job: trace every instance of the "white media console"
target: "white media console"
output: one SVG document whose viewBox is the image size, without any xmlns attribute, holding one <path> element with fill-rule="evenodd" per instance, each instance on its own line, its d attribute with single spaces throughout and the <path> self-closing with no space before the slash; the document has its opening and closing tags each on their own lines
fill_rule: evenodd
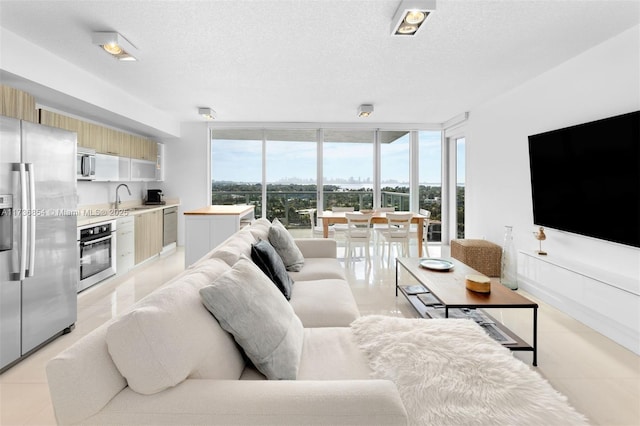
<svg viewBox="0 0 640 426">
<path fill-rule="evenodd" d="M 573 317 L 635 353 L 640 355 L 640 278 L 631 278 L 587 265 L 553 256 L 540 256 L 534 252 L 520 251 L 518 257 L 518 285 L 524 290 Z"/>
</svg>

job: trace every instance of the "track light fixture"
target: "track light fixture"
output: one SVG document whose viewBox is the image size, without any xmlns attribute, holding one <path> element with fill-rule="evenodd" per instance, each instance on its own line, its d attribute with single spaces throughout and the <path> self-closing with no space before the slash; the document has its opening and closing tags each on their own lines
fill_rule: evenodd
<svg viewBox="0 0 640 426">
<path fill-rule="evenodd" d="M 206 107 L 199 107 L 198 109 L 198 113 L 203 117 L 209 120 L 214 120 L 216 117 L 216 113 L 213 109 Z"/>
<path fill-rule="evenodd" d="M 136 48 L 125 38 L 117 32 L 93 32 L 92 39 L 93 44 L 99 45 L 104 51 L 120 61 L 137 61 L 136 56 L 138 52 Z"/>
<path fill-rule="evenodd" d="M 366 118 L 370 116 L 373 112 L 374 109 L 372 104 L 363 104 L 358 107 L 358 117 L 362 118 Z"/>
</svg>

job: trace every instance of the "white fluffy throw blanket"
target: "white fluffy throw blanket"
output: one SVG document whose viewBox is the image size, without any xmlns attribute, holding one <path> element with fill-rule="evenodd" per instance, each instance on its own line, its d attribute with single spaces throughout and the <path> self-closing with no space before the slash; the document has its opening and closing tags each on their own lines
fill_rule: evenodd
<svg viewBox="0 0 640 426">
<path fill-rule="evenodd" d="M 412 424 L 417 425 L 583 425 L 588 424 L 586 418 L 573 409 L 563 395 L 553 389 L 550 384 L 521 361 L 513 357 L 509 350 L 494 341 L 473 321 L 462 319 L 408 319 L 373 315 L 361 317 L 351 325 L 358 345 L 367 355 L 376 378 L 392 380 L 396 383 Z"/>
</svg>

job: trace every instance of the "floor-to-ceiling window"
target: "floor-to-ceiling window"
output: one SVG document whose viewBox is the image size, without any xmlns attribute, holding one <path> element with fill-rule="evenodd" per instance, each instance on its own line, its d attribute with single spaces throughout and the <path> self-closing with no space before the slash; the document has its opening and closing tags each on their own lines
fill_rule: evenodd
<svg viewBox="0 0 640 426">
<path fill-rule="evenodd" d="M 309 227 L 310 223 L 309 209 L 317 207 L 317 176 L 316 172 L 317 162 L 317 130 L 265 130 L 266 164 L 265 168 L 267 191 L 267 217 L 270 221 L 277 217 L 281 221 L 289 228 L 302 228 Z"/>
<path fill-rule="evenodd" d="M 441 241 L 442 215 L 442 145 L 441 132 L 437 131 L 418 131 L 419 145 L 419 208 L 430 211 L 430 225 L 428 231 L 428 242 L 437 242 Z"/>
<path fill-rule="evenodd" d="M 373 174 L 374 162 L 374 131 L 329 130 L 325 130 L 323 145 L 323 194 L 324 204 L 323 209 L 330 209 L 334 207 L 352 207 L 356 210 L 373 208 L 373 188 L 374 178 Z"/>
<path fill-rule="evenodd" d="M 419 208 L 430 210 L 432 224 L 429 229 L 428 238 L 430 242 L 440 242 L 442 214 L 442 140 L 440 131 L 426 131 L 412 132 L 400 130 L 300 129 L 212 129 L 211 142 L 211 204 L 254 204 L 256 217 L 278 218 L 291 228 L 304 228 L 310 225 L 310 209 L 325 210 L 335 207 L 352 207 L 356 210 L 393 206 L 398 210 L 411 210 L 417 198 Z M 418 158 L 411 160 L 411 152 L 417 145 Z M 318 189 L 318 179 L 322 179 L 322 186 Z M 413 174 L 418 169 L 419 178 Z"/>
<path fill-rule="evenodd" d="M 380 157 L 381 207 L 393 207 L 398 211 L 410 211 L 410 132 L 386 131 L 379 131 L 380 149 Z"/>
<path fill-rule="evenodd" d="M 262 217 L 262 131 L 250 129 L 212 130 L 211 147 L 211 204 L 255 204 L 255 217 Z"/>
<path fill-rule="evenodd" d="M 465 166 L 466 161 L 465 152 L 465 137 L 456 138 L 456 199 L 457 211 L 456 215 L 457 221 L 457 238 L 465 238 Z"/>
</svg>

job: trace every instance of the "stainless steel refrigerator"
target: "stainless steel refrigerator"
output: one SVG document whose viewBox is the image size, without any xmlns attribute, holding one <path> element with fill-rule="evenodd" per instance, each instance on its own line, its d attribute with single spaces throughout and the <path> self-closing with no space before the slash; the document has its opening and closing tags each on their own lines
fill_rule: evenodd
<svg viewBox="0 0 640 426">
<path fill-rule="evenodd" d="M 0 117 L 0 370 L 4 369 L 57 335 L 71 330 L 77 318 L 77 296 L 76 289 L 78 278 L 77 228 L 76 133 L 69 132 L 7 117 Z"/>
</svg>

